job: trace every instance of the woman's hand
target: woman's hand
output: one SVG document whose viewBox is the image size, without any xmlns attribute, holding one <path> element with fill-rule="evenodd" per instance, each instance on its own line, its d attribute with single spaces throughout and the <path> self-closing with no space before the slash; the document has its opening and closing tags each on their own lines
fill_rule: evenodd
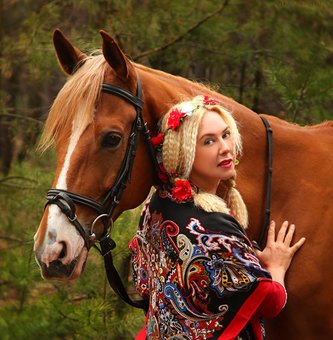
<svg viewBox="0 0 333 340">
<path fill-rule="evenodd" d="M 271 274 L 273 280 L 279 282 L 284 286 L 284 278 L 285 274 L 289 267 L 291 262 L 294 255 L 301 247 L 305 243 L 305 238 L 303 237 L 291 246 L 291 242 L 294 234 L 295 228 L 295 224 L 289 224 L 286 220 L 282 225 L 276 237 L 275 228 L 275 223 L 276 222 L 272 221 L 268 230 L 267 243 L 265 248 L 262 252 L 260 251 L 256 251 L 258 257 L 261 262 L 264 266 Z"/>
</svg>

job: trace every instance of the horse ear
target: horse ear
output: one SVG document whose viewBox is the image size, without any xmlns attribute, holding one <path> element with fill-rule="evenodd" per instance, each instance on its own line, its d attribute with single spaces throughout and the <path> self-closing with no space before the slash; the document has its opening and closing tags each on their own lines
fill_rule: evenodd
<svg viewBox="0 0 333 340">
<path fill-rule="evenodd" d="M 126 80 L 128 77 L 132 66 L 131 65 L 127 58 L 121 50 L 117 44 L 105 31 L 101 30 L 100 33 L 102 37 L 103 41 L 103 53 L 104 57 L 110 66 L 115 70 L 117 74 L 121 79 Z"/>
<path fill-rule="evenodd" d="M 71 44 L 60 30 L 56 29 L 53 34 L 53 41 L 58 60 L 61 67 L 64 72 L 69 75 L 73 74 L 77 68 L 79 63 L 87 56 L 83 52 Z"/>
</svg>

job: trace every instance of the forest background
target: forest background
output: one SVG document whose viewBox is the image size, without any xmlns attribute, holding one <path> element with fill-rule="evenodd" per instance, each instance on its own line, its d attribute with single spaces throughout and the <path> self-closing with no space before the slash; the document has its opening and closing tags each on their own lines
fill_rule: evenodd
<svg viewBox="0 0 333 340">
<path fill-rule="evenodd" d="M 143 313 L 127 306 L 116 297 L 106 283 L 102 260 L 95 252 L 91 251 L 85 271 L 77 281 L 68 283 L 46 282 L 42 280 L 32 252 L 33 237 L 43 212 L 45 193 L 51 186 L 56 163 L 54 151 L 42 154 L 35 150 L 49 107 L 67 78 L 58 67 L 52 43 L 52 31 L 59 27 L 82 51 L 91 52 L 102 47 L 98 29 L 103 29 L 113 36 L 131 59 L 142 64 L 197 81 L 209 84 L 219 91 L 259 113 L 266 113 L 300 124 L 315 124 L 333 118 L 333 0 L 312 1 L 242 0 L 63 0 L 46 1 L 36 0 L 0 0 L 0 64 L 1 68 L 0 107 L 0 339 L 132 339 L 143 323 Z M 134 234 L 139 213 L 138 209 L 122 214 L 116 224 L 114 237 L 118 245 L 114 254 L 117 266 L 122 269 L 122 276 L 130 285 L 128 241 Z"/>
</svg>

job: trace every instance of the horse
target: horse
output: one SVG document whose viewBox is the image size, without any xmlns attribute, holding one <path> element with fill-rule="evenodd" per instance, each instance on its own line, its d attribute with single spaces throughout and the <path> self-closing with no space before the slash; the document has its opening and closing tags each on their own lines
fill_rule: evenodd
<svg viewBox="0 0 333 340">
<path fill-rule="evenodd" d="M 57 166 L 53 183 L 54 192 L 48 195 L 48 202 L 34 238 L 34 253 L 44 279 L 72 280 L 80 276 L 88 256 L 89 243 L 104 236 L 106 220 L 116 220 L 123 211 L 140 206 L 156 183 L 154 166 L 144 138 L 139 138 L 136 151 L 131 150 L 133 161 L 130 182 L 122 185 L 121 195 L 113 198 L 111 215 L 99 210 L 118 178 L 132 140 L 134 122 L 140 109 L 147 128 L 146 133 L 155 136 L 158 131 L 158 122 L 171 106 L 181 100 L 203 94 L 218 99 L 236 117 L 243 140 L 243 152 L 237 172 L 237 184 L 249 211 L 248 236 L 254 240 L 258 239 L 265 207 L 267 167 L 267 153 L 266 130 L 258 114 L 233 100 L 201 84 L 135 63 L 129 60 L 110 35 L 101 30 L 103 52 L 99 55 L 88 56 L 70 42 L 60 30 L 55 30 L 53 37 L 54 46 L 60 66 L 69 78 L 58 94 L 50 110 L 41 140 L 41 147 L 45 149 L 55 144 L 57 155 Z M 305 236 L 308 240 L 295 257 L 287 274 L 288 303 L 278 317 L 266 324 L 268 339 L 315 339 L 320 334 L 320 339 L 330 339 L 333 335 L 333 309 L 331 301 L 332 267 L 331 263 L 333 211 L 330 207 L 333 201 L 333 184 L 329 179 L 333 174 L 333 121 L 325 122 L 318 125 L 303 127 L 265 114 L 273 132 L 273 177 L 271 211 L 273 219 L 280 225 L 285 218 L 297 225 L 296 237 Z M 137 95 L 142 90 L 142 100 Z M 222 195 L 223 187 L 217 192 Z M 114 245 L 109 245 L 108 252 Z"/>
</svg>

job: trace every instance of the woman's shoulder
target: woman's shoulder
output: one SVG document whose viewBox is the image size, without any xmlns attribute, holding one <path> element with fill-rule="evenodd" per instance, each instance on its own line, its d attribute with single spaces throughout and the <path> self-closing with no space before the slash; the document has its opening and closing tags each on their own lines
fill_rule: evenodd
<svg viewBox="0 0 333 340">
<path fill-rule="evenodd" d="M 228 214 L 220 212 L 208 212 L 196 206 L 193 201 L 179 202 L 174 200 L 165 192 L 158 190 L 150 197 L 149 205 L 150 211 L 153 212 L 161 213 L 163 217 L 163 220 L 170 220 L 180 226 L 189 224 L 190 223 L 198 223 L 204 231 L 231 234 L 241 237 L 246 237 L 244 230 L 235 218 Z"/>
</svg>

